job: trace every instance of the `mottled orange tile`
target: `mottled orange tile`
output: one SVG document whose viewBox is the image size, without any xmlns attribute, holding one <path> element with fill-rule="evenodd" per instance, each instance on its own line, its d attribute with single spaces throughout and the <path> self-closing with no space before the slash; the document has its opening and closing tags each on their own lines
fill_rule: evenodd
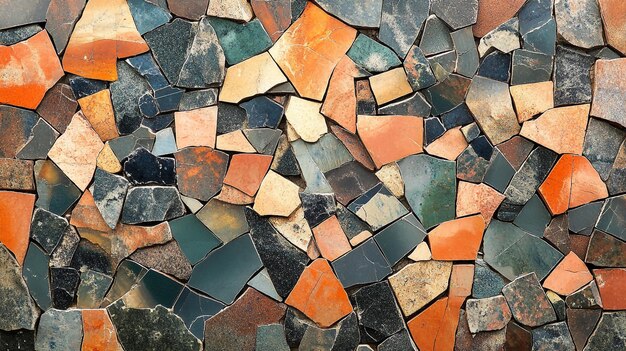
<svg viewBox="0 0 626 351">
<path fill-rule="evenodd" d="M 426 152 L 432 155 L 454 161 L 468 146 L 467 140 L 461 131 L 461 127 L 457 127 L 448 130 L 440 137 L 431 143 L 425 148 Z"/>
<path fill-rule="evenodd" d="M 270 167 L 273 158 L 271 155 L 251 154 L 237 154 L 232 156 L 230 164 L 224 180 L 224 184 L 230 185 L 242 191 L 249 196 L 254 196 L 258 190 L 262 181 Z"/>
<path fill-rule="evenodd" d="M 428 233 L 428 238 L 433 260 L 475 260 L 481 243 L 485 226 L 485 221 L 481 215 L 475 215 L 444 222 Z"/>
<path fill-rule="evenodd" d="M 87 78 L 110 81 L 117 81 L 116 59 L 130 57 L 148 51 L 149 48 L 137 30 L 126 0 L 90 0 L 87 4 L 73 31 L 63 57 L 63 66 L 64 70 Z"/>
<path fill-rule="evenodd" d="M 626 268 L 616 268 L 610 269 L 606 269 L 595 269 L 593 271 L 602 302 L 602 306 L 604 310 L 626 310 L 626 299 L 623 294 L 626 290 Z"/>
<path fill-rule="evenodd" d="M 102 141 L 107 141 L 119 136 L 119 135 L 116 125 L 113 107 L 111 100 L 110 90 L 106 89 L 91 95 L 90 95 L 77 100 L 85 117 L 90 123 L 93 128 L 100 137 Z"/>
<path fill-rule="evenodd" d="M 456 216 L 459 217 L 480 213 L 482 216 L 486 224 L 489 224 L 495 212 L 505 198 L 505 196 L 489 186 L 483 183 L 477 184 L 461 181 L 459 181 L 457 191 Z"/>
<path fill-rule="evenodd" d="M 329 83 L 328 90 L 321 109 L 322 114 L 338 123 L 341 126 L 352 133 L 356 133 L 357 104 L 354 78 L 362 76 L 361 70 L 356 65 L 348 56 L 344 56 L 339 62 L 333 72 Z"/>
<path fill-rule="evenodd" d="M 356 36 L 356 30 L 331 16 L 312 3 L 307 2 L 304 12 L 283 34 L 269 51 L 272 56 L 301 96 L 319 101 L 323 99 L 331 75 L 335 67 L 352 44 Z"/>
<path fill-rule="evenodd" d="M 352 306 L 346 292 L 332 270 L 328 262 L 324 259 L 315 259 L 303 272 L 294 288 L 285 301 L 286 304 L 299 310 L 320 326 L 325 328 L 330 326 L 353 311 Z"/>
<path fill-rule="evenodd" d="M 547 277 L 543 283 L 543 287 L 553 291 L 561 295 L 569 295 L 581 288 L 585 285 L 593 280 L 593 277 L 584 263 L 574 252 L 569 252 Z"/>
<path fill-rule="evenodd" d="M 362 115 L 358 117 L 357 125 L 358 133 L 364 145 L 368 151 L 377 168 L 391 162 L 396 161 L 413 154 L 421 153 L 423 150 L 423 120 L 421 117 L 409 116 L 370 116 Z"/>
<path fill-rule="evenodd" d="M 116 330 L 109 317 L 106 309 L 82 309 L 83 334 L 82 351 L 123 351 L 122 347 L 118 342 Z"/>
<path fill-rule="evenodd" d="M 45 29 L 30 38 L 11 46 L 0 45 L 0 104 L 5 104 L 34 109 L 39 105 L 47 91 L 62 77 L 64 73 L 53 45 Z"/>
<path fill-rule="evenodd" d="M 211 106 L 189 111 L 180 111 L 174 113 L 175 118 L 176 140 L 177 147 L 180 149 L 190 146 L 206 146 L 214 148 L 216 139 L 218 106 Z"/>
<path fill-rule="evenodd" d="M 555 108 L 547 111 L 537 118 L 533 120 L 525 121 L 521 129 L 520 135 L 556 152 L 562 154 L 568 153 L 577 154 L 582 154 L 584 141 L 590 108 L 590 104 L 582 105 L 568 106 Z"/>
<path fill-rule="evenodd" d="M 20 265 L 23 263 L 29 243 L 31 219 L 35 201 L 35 195 L 31 194 L 8 191 L 0 191 L 0 242 L 4 244 L 15 256 Z"/>
<path fill-rule="evenodd" d="M 608 191 L 605 183 L 604 183 L 595 169 L 587 158 L 583 156 L 574 156 L 572 175 L 572 183 L 569 204 L 569 208 L 573 208 L 590 202 L 608 197 Z"/>
<path fill-rule="evenodd" d="M 316 244 L 322 256 L 331 261 L 336 259 L 351 250 L 350 244 L 336 216 L 333 215 L 312 229 Z"/>
</svg>

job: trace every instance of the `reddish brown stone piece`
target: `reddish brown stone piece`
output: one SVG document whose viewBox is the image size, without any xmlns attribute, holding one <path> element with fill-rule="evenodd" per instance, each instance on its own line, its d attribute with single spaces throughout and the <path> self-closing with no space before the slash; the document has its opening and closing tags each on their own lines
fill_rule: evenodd
<svg viewBox="0 0 626 351">
<path fill-rule="evenodd" d="M 291 23 L 291 4 L 290 0 L 277 0 L 273 1 L 261 0 L 251 0 L 251 5 L 255 15 L 259 19 L 272 41 L 275 42 L 290 25 Z"/>
<path fill-rule="evenodd" d="M 604 310 L 622 310 L 626 309 L 626 299 L 624 296 L 626 289 L 626 268 L 615 268 L 611 269 L 596 269 L 592 271 L 595 277 L 602 302 L 602 306 Z"/>
<path fill-rule="evenodd" d="M 117 81 L 117 59 L 129 57 L 148 51 L 150 49 L 137 30 L 127 2 L 123 0 L 90 0 L 87 4 L 80 19 L 77 23 L 71 36 L 63 58 L 63 66 L 64 70 L 87 78 L 110 81 Z"/>
<path fill-rule="evenodd" d="M 331 261 L 336 259 L 351 250 L 350 244 L 336 216 L 332 216 L 312 229 L 318 249 L 323 257 Z"/>
<path fill-rule="evenodd" d="M 532 141 L 561 154 L 569 153 L 576 154 L 582 154 L 589 112 L 590 105 L 580 105 L 560 107 L 549 110 L 536 119 L 525 122 L 521 128 L 520 135 L 527 138 Z"/>
<path fill-rule="evenodd" d="M 581 288 L 585 285 L 593 280 L 593 277 L 584 263 L 574 252 L 571 252 L 563 258 L 563 259 L 548 276 L 543 283 L 543 287 L 553 291 L 561 295 L 569 295 Z"/>
<path fill-rule="evenodd" d="M 363 75 L 356 65 L 348 56 L 344 56 L 337 65 L 330 79 L 328 91 L 320 112 L 327 117 L 333 120 L 352 133 L 356 133 L 356 106 L 357 104 L 354 79 Z"/>
<path fill-rule="evenodd" d="M 35 201 L 35 195 L 31 194 L 8 191 L 0 191 L 0 229 L 0 242 L 4 244 L 15 256 L 20 265 L 23 263 L 29 243 L 31 219 Z"/>
<path fill-rule="evenodd" d="M 118 342 L 116 330 L 111 321 L 106 310 L 107 309 L 81 309 L 83 326 L 83 341 L 81 351 L 123 351 L 122 347 Z"/>
<path fill-rule="evenodd" d="M 478 3 L 478 12 L 476 24 L 473 27 L 473 32 L 475 37 L 482 37 L 489 32 L 508 20 L 514 15 L 515 15 L 525 2 L 525 0 L 480 0 Z"/>
<path fill-rule="evenodd" d="M 423 150 L 423 120 L 421 117 L 409 116 L 367 116 L 363 115 L 358 117 L 357 127 L 360 138 L 368 151 L 377 168 L 391 162 L 396 161 L 413 154 L 421 153 Z"/>
<path fill-rule="evenodd" d="M 439 225 L 428 234 L 428 238 L 433 260 L 475 260 L 481 243 L 485 226 L 485 221 L 481 215 L 474 215 L 469 217 L 461 218 L 445 222 Z"/>
<path fill-rule="evenodd" d="M 347 315 L 352 312 L 352 306 L 347 294 L 339 281 L 336 277 L 327 261 L 323 259 L 317 259 L 305 269 L 294 288 L 286 300 L 285 303 L 299 310 L 316 323 L 322 327 L 328 327 Z"/>
<path fill-rule="evenodd" d="M 203 201 L 207 201 L 216 194 L 217 194 L 222 187 L 223 180 L 226 174 L 228 161 L 228 154 L 206 147 L 191 147 L 179 151 L 174 155 L 176 160 L 177 185 L 181 194 Z"/>
<path fill-rule="evenodd" d="M 63 133 L 70 122 L 78 107 L 73 91 L 69 85 L 58 83 L 47 92 L 37 109 L 37 113 L 42 117 L 53 127 L 60 133 Z"/>
<path fill-rule="evenodd" d="M 273 157 L 271 155 L 251 154 L 237 154 L 232 157 L 228 170 L 224 179 L 224 184 L 232 186 L 251 196 L 255 195 L 272 162 Z"/>
<path fill-rule="evenodd" d="M 64 73 L 49 36 L 45 29 L 30 38 L 11 46 L 0 46 L 0 104 L 5 104 L 34 109 L 39 105 L 47 91 L 62 77 Z"/>
</svg>

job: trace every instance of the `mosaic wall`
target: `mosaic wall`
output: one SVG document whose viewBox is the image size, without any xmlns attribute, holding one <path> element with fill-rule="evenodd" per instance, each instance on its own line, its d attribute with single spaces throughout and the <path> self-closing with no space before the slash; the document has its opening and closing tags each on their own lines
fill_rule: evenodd
<svg viewBox="0 0 626 351">
<path fill-rule="evenodd" d="M 0 350 L 83 351 L 247 351 L 352 351 L 469 350 L 626 351 L 626 0 L 0 0 Z"/>
</svg>

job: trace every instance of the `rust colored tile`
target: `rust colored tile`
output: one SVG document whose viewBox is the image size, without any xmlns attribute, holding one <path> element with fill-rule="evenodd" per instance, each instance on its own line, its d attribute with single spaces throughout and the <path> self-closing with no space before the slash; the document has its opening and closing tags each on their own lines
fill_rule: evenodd
<svg viewBox="0 0 626 351">
<path fill-rule="evenodd" d="M 366 168 L 370 170 L 374 170 L 375 166 L 372 160 L 365 147 L 361 142 L 357 136 L 352 133 L 350 133 L 343 128 L 335 125 L 331 125 L 330 128 L 332 132 L 346 147 L 355 160 L 361 164 Z"/>
<path fill-rule="evenodd" d="M 428 237 L 433 260 L 475 260 L 481 243 L 485 226 L 485 221 L 481 215 L 476 215 L 468 217 L 461 218 L 442 223 L 430 232 L 429 231 Z"/>
<path fill-rule="evenodd" d="M 197 20 L 207 12 L 209 0 L 167 0 L 167 6 L 172 13 L 178 16 L 193 20 Z"/>
<path fill-rule="evenodd" d="M 553 215 L 565 213 L 569 206 L 569 201 L 571 190 L 571 185 L 574 156 L 572 155 L 563 155 L 558 161 L 544 182 L 539 188 L 538 191 L 550 211 Z"/>
<path fill-rule="evenodd" d="M 438 300 L 415 317 L 409 321 L 408 320 L 407 326 L 415 343 L 418 347 L 420 351 L 434 351 L 436 339 L 443 320 L 448 302 L 448 298 L 445 297 Z"/>
<path fill-rule="evenodd" d="M 35 201 L 35 195 L 31 194 L 8 191 L 0 191 L 0 229 L 0 240 L 15 256 L 20 266 L 23 263 L 29 243 L 31 219 Z"/>
<path fill-rule="evenodd" d="M 15 190 L 22 190 L 31 191 L 35 190 L 33 175 L 34 161 L 12 159 L 4 158 L 0 158 L 0 189 Z"/>
<path fill-rule="evenodd" d="M 116 125 L 113 107 L 111 100 L 110 90 L 106 89 L 91 95 L 84 97 L 78 100 L 78 102 L 85 117 L 90 123 L 93 128 L 100 137 L 102 141 L 107 141 L 118 137 L 119 135 Z"/>
<path fill-rule="evenodd" d="M 37 109 L 37 113 L 42 117 L 53 127 L 60 133 L 63 133 L 70 122 L 78 107 L 73 91 L 70 86 L 66 84 L 58 83 L 47 92 Z"/>
<path fill-rule="evenodd" d="M 412 93 L 412 88 L 409 83 L 406 73 L 402 67 L 400 67 L 375 75 L 369 78 L 371 88 L 376 100 L 377 104 L 380 105 L 390 102 L 408 94 Z"/>
<path fill-rule="evenodd" d="M 331 261 L 336 259 L 351 250 L 350 244 L 336 216 L 332 216 L 312 229 L 316 244 L 322 256 L 323 257 Z"/>
<path fill-rule="evenodd" d="M 123 0 L 91 0 L 87 4 L 80 19 L 77 23 L 69 40 L 63 59 L 63 67 L 65 71 L 87 78 L 110 81 L 117 81 L 117 59 L 129 57 L 148 51 L 150 49 L 137 30 L 129 8 L 127 2 Z"/>
<path fill-rule="evenodd" d="M 569 244 L 571 249 L 577 256 L 582 257 L 586 255 L 590 240 L 590 237 L 585 235 L 569 234 Z"/>
<path fill-rule="evenodd" d="M 45 29 L 30 38 L 11 46 L 0 46 L 0 104 L 5 104 L 34 109 L 39 105 L 47 91 L 64 75 L 63 70 L 47 32 Z"/>
<path fill-rule="evenodd" d="M 106 310 L 107 309 L 82 309 L 83 334 L 82 351 L 123 351 L 122 347 L 118 342 L 116 330 L 111 321 Z"/>
<path fill-rule="evenodd" d="M 608 44 L 619 51 L 626 56 L 626 16 L 623 15 L 626 13 L 626 2 L 619 0 L 599 0 L 600 9 L 604 26 L 604 31 Z"/>
<path fill-rule="evenodd" d="M 357 127 L 359 135 L 364 145 L 378 168 L 388 163 L 396 161 L 413 154 L 421 153 L 423 150 L 423 120 L 421 117 L 407 116 L 368 116 L 362 115 L 358 117 Z"/>
<path fill-rule="evenodd" d="M 222 186 L 223 180 L 226 174 L 229 156 L 225 153 L 206 147 L 191 147 L 179 151 L 175 154 L 177 179 L 177 183 L 180 193 L 186 196 L 203 201 L 207 201 L 219 192 Z"/>
<path fill-rule="evenodd" d="M 590 105 L 580 105 L 560 107 L 549 110 L 536 119 L 525 122 L 521 128 L 520 135 L 560 154 L 570 153 L 575 154 L 582 154 L 589 112 Z"/>
<path fill-rule="evenodd" d="M 357 105 L 355 86 L 354 79 L 363 75 L 356 65 L 348 56 L 344 56 L 339 62 L 333 72 L 329 83 L 328 90 L 321 109 L 322 114 L 338 123 L 341 126 L 352 133 L 356 133 Z"/>
<path fill-rule="evenodd" d="M 188 111 L 175 112 L 176 143 L 178 148 L 182 149 L 189 146 L 207 146 L 213 148 L 215 147 L 217 126 L 217 120 L 218 106 L 211 106 L 209 107 Z"/>
<path fill-rule="evenodd" d="M 554 85 L 552 81 L 534 83 L 510 86 L 510 90 L 517 114 L 518 120 L 521 123 L 530 119 L 534 116 L 554 107 Z"/>
<path fill-rule="evenodd" d="M 321 327 L 328 327 L 347 315 L 352 312 L 352 306 L 347 294 L 339 281 L 336 277 L 327 261 L 323 259 L 316 259 L 303 272 L 294 288 L 285 301 L 285 303 L 299 310 Z"/>
<path fill-rule="evenodd" d="M 456 127 L 447 131 L 440 137 L 430 144 L 425 148 L 426 152 L 432 155 L 454 161 L 468 146 L 467 140 L 461 131 L 461 127 Z"/>
<path fill-rule="evenodd" d="M 595 277 L 602 302 L 602 306 L 604 310 L 622 310 L 626 309 L 626 300 L 624 297 L 624 291 L 626 291 L 626 268 L 615 268 L 611 269 L 596 269 L 592 271 Z"/>
<path fill-rule="evenodd" d="M 331 16 L 312 3 L 307 2 L 304 12 L 280 38 L 269 51 L 301 96 L 319 101 L 323 99 L 331 75 L 335 67 L 350 47 L 356 36 L 356 30 Z"/>
<path fill-rule="evenodd" d="M 489 32 L 515 15 L 525 2 L 525 0 L 480 0 L 478 3 L 478 11 L 477 20 L 473 27 L 473 32 L 475 37 L 482 37 Z"/>
<path fill-rule="evenodd" d="M 543 287 L 553 291 L 561 295 L 569 295 L 581 288 L 585 285 L 593 280 L 593 277 L 584 263 L 574 252 L 569 252 L 547 277 L 543 283 Z"/>
<path fill-rule="evenodd" d="M 480 213 L 482 216 L 486 224 L 489 224 L 496 210 L 505 198 L 506 197 L 484 183 L 477 184 L 461 181 L 458 184 L 456 208 L 456 216 L 459 217 Z"/>
<path fill-rule="evenodd" d="M 270 167 L 273 157 L 269 155 L 253 154 L 237 154 L 232 156 L 230 164 L 224 180 L 224 184 L 230 185 L 240 190 L 250 196 L 254 196 L 258 190 L 262 181 Z"/>
<path fill-rule="evenodd" d="M 275 42 L 290 25 L 291 23 L 291 0 L 276 0 L 272 1 L 262 0 L 251 0 L 251 5 L 255 15 L 261 22 L 273 42 Z"/>
<path fill-rule="evenodd" d="M 608 191 L 605 183 L 603 182 L 598 173 L 585 156 L 574 156 L 572 175 L 572 184 L 569 205 L 570 208 L 572 208 L 608 197 Z"/>
</svg>

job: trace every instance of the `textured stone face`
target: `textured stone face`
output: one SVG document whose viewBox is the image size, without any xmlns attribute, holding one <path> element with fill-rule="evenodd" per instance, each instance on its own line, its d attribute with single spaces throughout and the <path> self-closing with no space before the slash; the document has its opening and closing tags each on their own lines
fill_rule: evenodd
<svg viewBox="0 0 626 351">
<path fill-rule="evenodd" d="M 427 304 L 435 298 L 448 287 L 448 280 L 453 265 L 449 262 L 429 261 L 411 263 L 397 273 L 391 276 L 389 280 L 404 315 L 410 315 Z"/>
<path fill-rule="evenodd" d="M 585 48 L 589 48 L 604 44 L 602 33 L 602 25 L 599 6 L 596 1 L 582 0 L 583 1 L 561 0 L 556 0 L 554 5 L 557 25 L 557 31 L 560 36 L 573 45 Z"/>
<path fill-rule="evenodd" d="M 619 124 L 626 127 L 626 122 L 624 110 L 624 105 L 618 103 L 626 94 L 626 84 L 616 77 L 623 75 L 626 70 L 626 59 L 617 59 L 615 60 L 598 60 L 595 65 L 595 78 L 591 115 Z"/>
</svg>

